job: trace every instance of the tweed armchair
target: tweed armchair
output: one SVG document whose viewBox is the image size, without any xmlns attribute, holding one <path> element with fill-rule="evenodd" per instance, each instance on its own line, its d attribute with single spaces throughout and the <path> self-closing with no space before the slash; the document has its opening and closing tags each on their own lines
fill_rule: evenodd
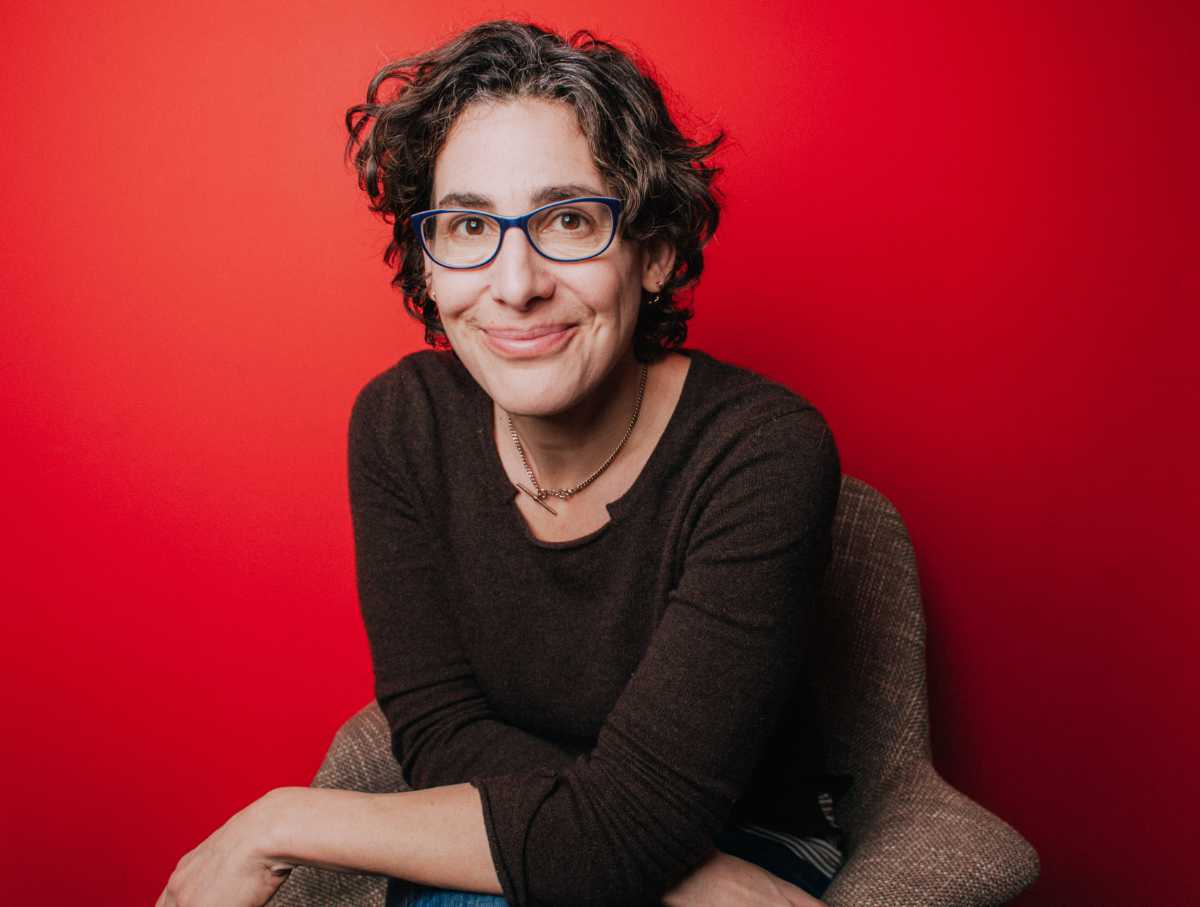
<svg viewBox="0 0 1200 907">
<path fill-rule="evenodd" d="M 854 784 L 834 802 L 835 818 L 845 834 L 846 861 L 821 899 L 831 907 L 989 907 L 1007 903 L 1036 879 L 1040 868 L 1036 851 L 1015 829 L 944 781 L 932 765 L 925 677 L 925 622 L 915 558 L 908 533 L 897 511 L 883 495 L 861 480 L 844 474 L 833 530 L 833 556 L 824 579 L 810 670 L 825 725 L 828 771 L 853 775 Z M 311 786 L 377 792 L 408 790 L 390 750 L 387 722 L 373 700 L 348 720 L 337 733 Z M 272 907 L 383 907 L 386 884 L 384 877 L 297 867 L 271 900 Z"/>
</svg>

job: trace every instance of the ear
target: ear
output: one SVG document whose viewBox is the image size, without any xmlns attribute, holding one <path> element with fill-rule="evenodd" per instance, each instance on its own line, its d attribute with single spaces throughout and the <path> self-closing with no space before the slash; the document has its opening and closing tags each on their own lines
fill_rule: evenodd
<svg viewBox="0 0 1200 907">
<path fill-rule="evenodd" d="M 673 273 L 676 255 L 674 247 L 668 242 L 664 240 L 658 240 L 647 243 L 643 248 L 642 284 L 646 291 L 653 294 L 657 294 Z"/>
<path fill-rule="evenodd" d="M 432 269 L 430 260 L 427 255 L 423 255 L 424 263 L 424 268 L 423 279 L 427 297 L 433 300 L 432 283 Z"/>
</svg>

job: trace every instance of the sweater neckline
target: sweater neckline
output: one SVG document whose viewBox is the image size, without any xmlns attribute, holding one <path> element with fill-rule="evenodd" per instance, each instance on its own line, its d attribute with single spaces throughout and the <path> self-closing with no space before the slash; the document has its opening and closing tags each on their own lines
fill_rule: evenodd
<svg viewBox="0 0 1200 907">
<path fill-rule="evenodd" d="M 483 467 L 478 473 L 490 500 L 507 510 L 524 538 L 531 544 L 540 548 L 560 550 L 577 548 L 598 539 L 634 509 L 634 505 L 647 486 L 653 485 L 678 444 L 677 438 L 686 419 L 686 413 L 692 408 L 697 386 L 701 380 L 697 373 L 704 363 L 704 354 L 696 349 L 678 348 L 677 352 L 691 359 L 679 397 L 665 427 L 649 457 L 630 487 L 619 497 L 605 505 L 610 517 L 607 522 L 595 530 L 577 538 L 559 542 L 542 540 L 533 535 L 514 502 L 519 491 L 508 478 L 491 433 L 493 422 L 492 398 L 468 375 L 475 399 L 474 406 L 478 428 L 476 433 L 482 447 Z"/>
</svg>

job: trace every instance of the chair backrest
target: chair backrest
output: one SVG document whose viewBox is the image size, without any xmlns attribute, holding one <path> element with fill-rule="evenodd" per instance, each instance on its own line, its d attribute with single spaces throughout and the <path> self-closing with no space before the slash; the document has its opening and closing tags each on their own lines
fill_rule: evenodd
<svg viewBox="0 0 1200 907">
<path fill-rule="evenodd" d="M 853 776 L 853 784 L 835 803 L 837 821 L 851 839 L 875 793 L 897 772 L 917 761 L 931 759 L 925 669 L 925 620 L 914 552 L 904 523 L 888 499 L 862 480 L 843 474 L 841 492 L 834 520 L 832 558 L 825 574 L 809 661 L 811 679 L 823 723 L 828 771 Z"/>
</svg>

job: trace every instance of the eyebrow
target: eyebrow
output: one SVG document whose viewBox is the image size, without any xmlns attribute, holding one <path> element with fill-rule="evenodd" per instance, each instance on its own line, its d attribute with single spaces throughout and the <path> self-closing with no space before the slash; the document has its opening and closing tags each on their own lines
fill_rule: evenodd
<svg viewBox="0 0 1200 907">
<path fill-rule="evenodd" d="M 540 188 L 530 196 L 534 208 L 557 201 L 578 197 L 593 196 L 601 196 L 605 194 L 590 186 L 572 183 L 547 186 Z M 493 211 L 494 203 L 488 196 L 471 192 L 452 192 L 444 195 L 437 203 L 436 208 L 459 207 Z"/>
</svg>

